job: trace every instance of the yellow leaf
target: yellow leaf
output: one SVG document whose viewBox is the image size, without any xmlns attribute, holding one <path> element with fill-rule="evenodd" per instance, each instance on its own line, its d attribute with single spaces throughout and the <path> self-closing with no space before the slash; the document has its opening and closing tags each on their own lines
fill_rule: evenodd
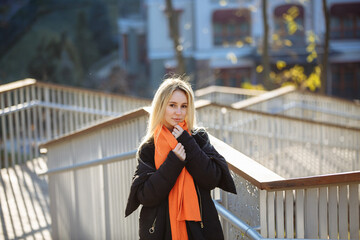
<svg viewBox="0 0 360 240">
<path fill-rule="evenodd" d="M 262 65 L 258 65 L 256 68 L 256 70 L 259 74 L 260 73 L 263 71 L 263 66 Z"/>
<path fill-rule="evenodd" d="M 245 41 L 248 43 L 252 43 L 253 39 L 252 41 L 252 37 L 249 37 L 249 36 L 245 38 Z"/>
<path fill-rule="evenodd" d="M 310 54 L 309 56 L 307 56 L 306 60 L 309 64 L 310 63 L 314 60 L 312 56 Z"/>
<path fill-rule="evenodd" d="M 237 41 L 236 44 L 236 46 L 240 48 L 241 47 L 243 47 L 244 43 L 241 41 Z"/>
<path fill-rule="evenodd" d="M 279 70 L 284 69 L 282 68 L 286 67 L 286 63 L 284 61 L 278 60 L 280 61 L 277 61 L 276 65 Z"/>
<path fill-rule="evenodd" d="M 315 45 L 316 44 L 312 43 L 308 45 L 306 49 L 307 52 L 311 52 L 315 49 Z"/>
<path fill-rule="evenodd" d="M 292 42 L 290 40 L 286 39 L 285 38 L 284 43 L 285 45 L 289 47 L 293 46 L 292 45 Z"/>
<path fill-rule="evenodd" d="M 295 18 L 299 15 L 299 11 L 298 7 L 294 6 L 290 8 L 289 7 L 288 11 L 287 11 L 289 15 L 290 15 L 294 18 Z"/>
<path fill-rule="evenodd" d="M 231 64 L 236 64 L 238 60 L 237 59 L 236 55 L 233 53 L 231 52 L 227 54 L 227 59 L 228 59 L 233 63 Z"/>
</svg>

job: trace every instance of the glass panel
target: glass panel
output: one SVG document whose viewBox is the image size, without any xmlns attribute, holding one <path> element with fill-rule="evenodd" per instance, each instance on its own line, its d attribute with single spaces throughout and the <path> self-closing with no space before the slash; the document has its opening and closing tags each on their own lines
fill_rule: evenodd
<svg viewBox="0 0 360 240">
<path fill-rule="evenodd" d="M 346 17 L 348 18 L 344 18 L 343 25 L 344 23 L 344 37 L 346 38 L 350 38 L 354 36 L 354 21 L 352 17 Z"/>
<path fill-rule="evenodd" d="M 227 38 L 229 43 L 234 43 L 235 41 L 235 25 L 233 24 L 228 24 L 228 28 L 227 26 L 228 32 L 228 38 Z"/>
<path fill-rule="evenodd" d="M 360 38 L 360 16 L 357 16 L 356 19 L 356 37 L 359 38 Z"/>
<path fill-rule="evenodd" d="M 220 24 L 216 23 L 214 23 L 214 44 L 217 45 L 221 45 L 222 43 L 222 28 Z"/>
<path fill-rule="evenodd" d="M 341 37 L 341 22 L 339 18 L 337 17 L 331 17 L 330 24 L 330 38 L 333 38 L 337 39 Z"/>
</svg>

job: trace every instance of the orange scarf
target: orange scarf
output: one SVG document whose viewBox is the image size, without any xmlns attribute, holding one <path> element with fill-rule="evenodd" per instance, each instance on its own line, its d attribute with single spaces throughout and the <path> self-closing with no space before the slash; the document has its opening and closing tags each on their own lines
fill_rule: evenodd
<svg viewBox="0 0 360 240">
<path fill-rule="evenodd" d="M 200 211 L 198 202 L 198 198 L 192 176 L 190 174 L 184 167 L 177 179 L 175 184 L 169 194 L 168 200 L 169 202 L 169 211 L 171 231 L 173 240 L 186 240 L 188 239 L 185 219 L 186 220 L 191 221 L 201 221 Z M 169 130 L 164 125 L 160 124 L 155 130 L 154 134 L 155 152 L 155 164 L 157 170 L 165 160 L 169 152 L 175 148 L 178 142 Z M 184 130 L 190 133 L 185 122 L 179 124 Z"/>
</svg>

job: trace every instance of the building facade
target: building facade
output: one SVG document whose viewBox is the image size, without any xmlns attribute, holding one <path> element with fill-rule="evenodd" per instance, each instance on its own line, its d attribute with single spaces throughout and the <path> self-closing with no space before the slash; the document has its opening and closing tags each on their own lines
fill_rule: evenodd
<svg viewBox="0 0 360 240">
<path fill-rule="evenodd" d="M 258 84 L 263 84 L 262 77 L 258 68 L 261 64 L 264 32 L 261 0 L 172 0 L 174 9 L 178 19 L 181 48 L 185 59 L 187 73 L 190 77 L 195 88 L 200 88 L 212 85 L 218 85 L 240 87 L 245 83 Z M 145 87 L 149 96 L 158 86 L 165 74 L 171 72 L 177 65 L 173 44 L 170 34 L 165 10 L 166 6 L 165 0 L 146 0 L 141 3 L 139 11 L 136 15 L 121 18 L 118 22 L 121 46 L 120 53 L 122 66 L 132 76 L 138 88 Z M 321 63 L 324 49 L 325 20 L 323 10 L 322 1 L 289 0 L 273 0 L 267 2 L 266 10 L 269 29 L 268 37 L 270 64 L 271 71 L 278 71 L 276 66 L 279 61 L 285 62 L 287 67 L 298 65 L 303 66 L 306 72 L 311 72 L 314 67 Z M 328 94 L 350 99 L 360 99 L 360 16 L 360 0 L 327 0 L 327 8 L 330 14 L 330 37 L 328 77 L 326 90 Z M 309 61 L 310 47 L 312 35 L 316 44 L 316 51 Z"/>
</svg>

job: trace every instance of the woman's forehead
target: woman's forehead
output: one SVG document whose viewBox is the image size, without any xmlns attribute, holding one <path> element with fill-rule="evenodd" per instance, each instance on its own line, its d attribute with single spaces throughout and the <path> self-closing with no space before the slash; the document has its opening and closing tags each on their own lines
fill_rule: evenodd
<svg viewBox="0 0 360 240">
<path fill-rule="evenodd" d="M 175 90 L 172 94 L 169 101 L 184 102 L 188 103 L 187 102 L 187 97 L 186 93 L 182 90 Z"/>
</svg>

